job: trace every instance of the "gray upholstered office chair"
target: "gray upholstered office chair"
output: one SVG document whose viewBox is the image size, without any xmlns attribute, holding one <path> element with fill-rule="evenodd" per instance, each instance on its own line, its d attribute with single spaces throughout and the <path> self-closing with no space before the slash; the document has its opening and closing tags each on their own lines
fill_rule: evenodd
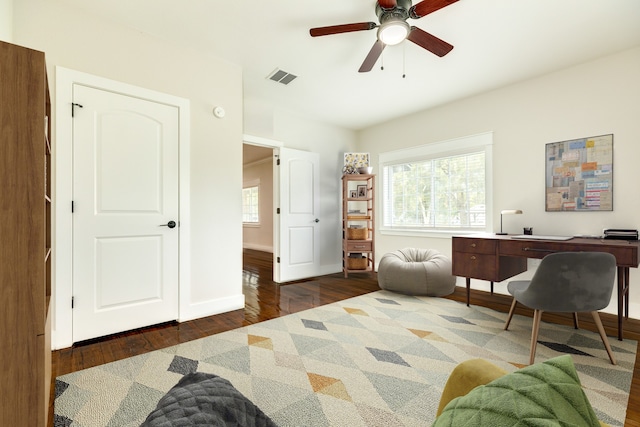
<svg viewBox="0 0 640 427">
<path fill-rule="evenodd" d="M 504 329 L 507 330 L 518 302 L 534 310 L 530 355 L 530 364 L 534 363 L 538 335 L 541 318 L 544 311 L 574 314 L 574 326 L 578 329 L 577 312 L 591 312 L 595 323 L 612 364 L 616 363 L 598 312 L 609 305 L 613 289 L 616 269 L 616 259 L 612 254 L 599 252 L 559 252 L 550 254 L 544 257 L 531 280 L 512 281 L 508 283 L 508 291 L 514 297 Z"/>
</svg>

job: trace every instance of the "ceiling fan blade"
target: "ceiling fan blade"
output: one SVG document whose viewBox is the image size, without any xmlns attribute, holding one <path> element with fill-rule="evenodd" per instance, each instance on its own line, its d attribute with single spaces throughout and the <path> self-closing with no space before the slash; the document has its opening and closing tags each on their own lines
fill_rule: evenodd
<svg viewBox="0 0 640 427">
<path fill-rule="evenodd" d="M 357 31 L 370 30 L 378 26 L 373 22 L 363 22 L 361 23 L 357 23 L 338 25 L 322 27 L 314 28 L 310 29 L 310 35 L 313 37 L 329 35 Z"/>
<path fill-rule="evenodd" d="M 363 72 L 369 72 L 373 67 L 377 61 L 382 52 L 386 46 L 384 43 L 379 40 L 377 40 L 374 44 L 358 71 L 362 73 Z"/>
<path fill-rule="evenodd" d="M 407 39 L 440 57 L 444 56 L 452 50 L 454 46 L 414 26 L 413 25 Z"/>
<path fill-rule="evenodd" d="M 378 4 L 379 4 L 381 8 L 386 9 L 392 9 L 396 7 L 397 5 L 397 1 L 395 0 L 378 0 Z"/>
<path fill-rule="evenodd" d="M 459 0 L 423 0 L 423 1 L 413 6 L 409 9 L 409 16 L 414 19 L 417 19 L 434 12 L 458 1 Z"/>
</svg>

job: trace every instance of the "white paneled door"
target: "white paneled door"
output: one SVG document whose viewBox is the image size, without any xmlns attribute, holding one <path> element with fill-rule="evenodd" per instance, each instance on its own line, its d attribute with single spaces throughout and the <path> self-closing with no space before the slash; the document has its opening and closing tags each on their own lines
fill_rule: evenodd
<svg viewBox="0 0 640 427">
<path fill-rule="evenodd" d="M 173 106 L 82 85 L 74 84 L 73 148 L 73 342 L 79 341 L 177 319 L 178 315 L 178 109 Z"/>
<path fill-rule="evenodd" d="M 278 217 L 277 238 L 278 255 L 276 260 L 274 281 L 279 282 L 284 282 L 317 276 L 320 272 L 320 252 L 319 173 L 319 157 L 317 153 L 296 150 L 282 147 L 279 151 L 279 199 L 280 213 Z"/>
</svg>

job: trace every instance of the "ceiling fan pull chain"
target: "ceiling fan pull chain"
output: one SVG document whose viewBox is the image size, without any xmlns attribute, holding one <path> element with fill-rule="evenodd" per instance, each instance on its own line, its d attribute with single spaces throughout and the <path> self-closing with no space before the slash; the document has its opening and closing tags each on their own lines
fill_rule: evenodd
<svg viewBox="0 0 640 427">
<path fill-rule="evenodd" d="M 406 43 L 403 43 L 403 73 L 402 78 L 404 79 L 406 76 Z"/>
<path fill-rule="evenodd" d="M 381 70 L 384 70 L 384 53 L 382 52 L 380 56 L 381 58 Z"/>
</svg>

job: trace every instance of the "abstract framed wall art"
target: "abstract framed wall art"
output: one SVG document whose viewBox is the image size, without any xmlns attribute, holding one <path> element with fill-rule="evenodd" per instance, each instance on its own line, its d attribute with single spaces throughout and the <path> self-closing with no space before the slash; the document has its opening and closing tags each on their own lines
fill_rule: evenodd
<svg viewBox="0 0 640 427">
<path fill-rule="evenodd" d="M 570 211 L 613 211 L 613 134 L 603 135 L 551 143 L 546 144 L 546 166 L 545 177 L 546 181 L 545 202 L 545 210 L 549 212 Z"/>
</svg>

